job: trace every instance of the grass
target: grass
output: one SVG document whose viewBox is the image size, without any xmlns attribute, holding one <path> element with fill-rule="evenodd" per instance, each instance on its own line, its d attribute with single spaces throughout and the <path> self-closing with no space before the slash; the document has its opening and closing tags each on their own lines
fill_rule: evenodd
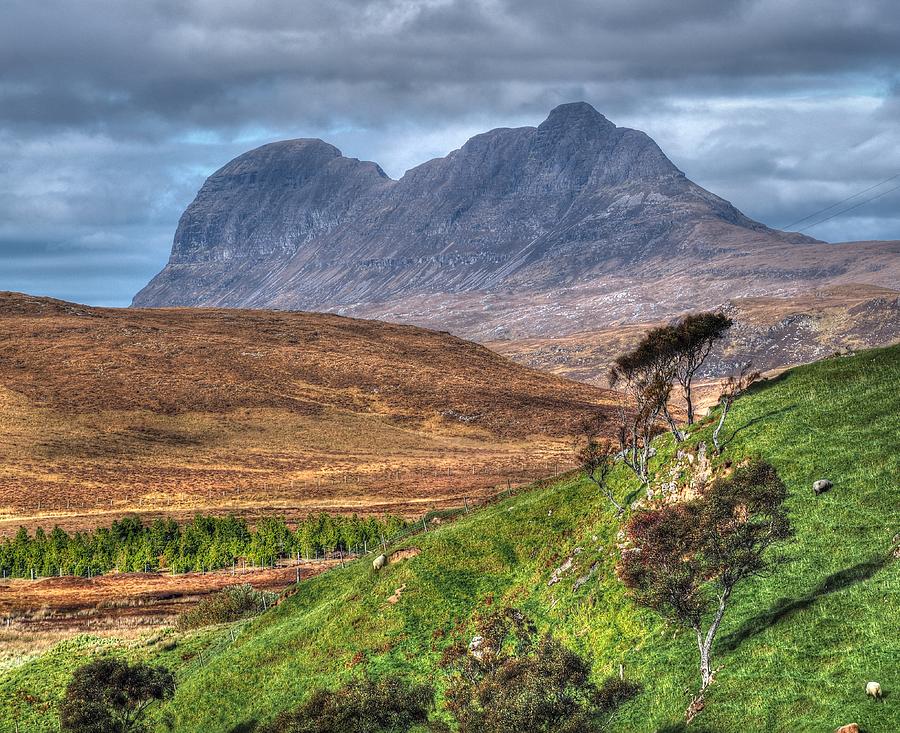
<svg viewBox="0 0 900 733">
<path fill-rule="evenodd" d="M 624 667 L 627 676 L 644 684 L 644 693 L 626 705 L 610 724 L 612 731 L 675 731 L 698 681 L 693 638 L 630 603 L 614 573 L 619 524 L 597 492 L 572 474 L 550 485 L 504 500 L 406 541 L 422 552 L 375 573 L 365 561 L 312 578 L 275 609 L 246 624 L 233 644 L 227 626 L 177 638 L 176 650 L 162 651 L 162 644 L 83 647 L 64 646 L 0 677 L 0 721 L 10 714 L 10 701 L 43 689 L 26 730 L 54 730 L 52 712 L 38 707 L 52 700 L 72 669 L 86 657 L 109 649 L 180 668 L 177 696 L 156 714 L 180 731 L 234 731 L 294 705 L 319 686 L 333 687 L 366 669 L 375 674 L 398 673 L 443 687 L 440 653 L 455 637 L 467 638 L 472 611 L 486 603 L 517 605 L 570 646 L 591 657 L 598 680 Z M 737 594 L 714 647 L 714 665 L 723 667 L 707 697 L 707 707 L 690 728 L 697 731 L 826 731 L 855 720 L 868 733 L 900 731 L 900 574 L 891 553 L 900 527 L 900 346 L 797 368 L 739 400 L 726 424 L 726 460 L 758 455 L 774 463 L 789 488 L 788 508 L 797 534 L 782 547 L 783 560 L 770 575 L 747 583 Z M 688 467 L 668 438 L 659 442 L 654 468 L 658 471 Z M 633 493 L 636 484 L 621 467 L 613 478 L 619 498 Z M 879 680 L 887 694 L 883 702 L 868 701 L 863 688 L 869 679 Z M 708 424 L 696 429 L 681 450 L 693 453 L 712 430 Z M 823 476 L 835 482 L 832 491 L 815 498 L 810 484 Z M 183 645 L 208 649 L 203 664 L 179 654 Z M 551 586 L 550 576 L 571 556 L 574 567 Z M 387 602 L 401 588 L 399 602 Z"/>
</svg>

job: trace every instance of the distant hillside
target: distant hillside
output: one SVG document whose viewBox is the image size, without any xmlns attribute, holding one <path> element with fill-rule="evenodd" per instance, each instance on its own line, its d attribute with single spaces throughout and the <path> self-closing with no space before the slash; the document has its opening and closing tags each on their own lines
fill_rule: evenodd
<svg viewBox="0 0 900 733">
<path fill-rule="evenodd" d="M 498 128 L 473 137 L 459 149 L 409 170 L 399 181 L 388 178 L 377 164 L 344 157 L 336 147 L 317 139 L 276 141 L 241 155 L 211 175 L 181 217 L 167 266 L 134 298 L 134 306 L 174 306 L 296 308 L 415 323 L 483 341 L 499 338 L 554 337 L 618 323 L 645 321 L 739 297 L 805 293 L 829 283 L 859 283 L 891 287 L 900 281 L 900 242 L 823 243 L 801 234 L 777 231 L 747 217 L 734 206 L 689 180 L 644 132 L 616 126 L 591 106 L 580 102 L 557 106 L 538 127 Z"/>
<path fill-rule="evenodd" d="M 610 406 L 610 393 L 519 366 L 481 346 L 435 331 L 320 314 L 250 311 L 103 309 L 3 292 L 0 303 L 0 532 L 21 521 L 70 524 L 106 522 L 107 516 L 135 508 L 154 513 L 168 509 L 271 509 L 295 514 L 317 509 L 407 512 L 423 504 L 535 475 L 560 457 L 569 460 L 568 438 L 587 415 Z"/>
<path fill-rule="evenodd" d="M 839 352 L 855 351 L 894 343 L 900 340 L 900 291 L 873 286 L 829 286 L 805 295 L 741 298 L 719 304 L 715 307 L 735 319 L 726 341 L 715 348 L 700 373 L 700 379 L 715 380 L 735 371 L 736 365 L 751 362 L 755 370 L 767 372 L 818 360 Z M 617 356 L 634 347 L 648 329 L 669 319 L 613 325 L 566 335 L 490 341 L 485 342 L 491 348 L 521 363 L 573 379 L 606 386 L 609 367 Z"/>
<path fill-rule="evenodd" d="M 749 455 L 764 457 L 776 467 L 789 489 L 787 506 L 796 534 L 784 544 L 782 560 L 770 574 L 755 579 L 736 594 L 713 651 L 719 668 L 700 716 L 685 730 L 680 723 L 696 682 L 695 640 L 634 606 L 614 573 L 620 524 L 596 490 L 573 475 L 504 500 L 412 538 L 391 550 L 417 548 L 376 574 L 366 560 L 301 583 L 292 596 L 253 622 L 148 640 L 144 646 L 78 638 L 0 678 L 0 715 L 10 716 L 19 699 L 19 720 L 31 730 L 54 730 L 53 706 L 74 666 L 101 652 L 166 663 L 179 671 L 175 700 L 156 711 L 157 720 L 170 719 L 176 731 L 247 731 L 324 686 L 332 687 L 366 670 L 375 675 L 398 674 L 444 686 L 439 661 L 445 646 L 472 633 L 469 622 L 476 608 L 517 605 L 545 629 L 590 658 L 598 680 L 620 670 L 644 689 L 609 722 L 609 730 L 633 733 L 691 730 L 720 733 L 755 731 L 827 731 L 853 721 L 868 733 L 892 733 L 900 728 L 900 679 L 897 674 L 900 565 L 898 561 L 900 436 L 900 346 L 825 361 L 794 370 L 740 398 L 726 423 L 727 451 L 722 460 L 736 462 Z M 651 487 L 688 482 L 703 463 L 698 444 L 709 439 L 711 424 L 705 424 L 676 452 L 668 438 L 658 442 Z M 630 502 L 640 496 L 633 478 L 622 469 L 612 477 L 617 496 Z M 882 703 L 865 698 L 866 681 L 878 680 L 887 694 Z M 835 488 L 817 498 L 810 486 L 815 479 L 831 478 Z"/>
</svg>

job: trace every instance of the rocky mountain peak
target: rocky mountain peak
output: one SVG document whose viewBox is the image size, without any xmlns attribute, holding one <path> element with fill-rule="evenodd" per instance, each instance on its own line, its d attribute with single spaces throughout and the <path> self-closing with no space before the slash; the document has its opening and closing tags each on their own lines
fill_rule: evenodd
<svg viewBox="0 0 900 733">
<path fill-rule="evenodd" d="M 545 121 L 537 129 L 544 132 L 566 132 L 575 129 L 598 132 L 607 132 L 616 129 L 615 125 L 588 103 L 582 101 L 562 104 L 552 109 Z"/>
</svg>

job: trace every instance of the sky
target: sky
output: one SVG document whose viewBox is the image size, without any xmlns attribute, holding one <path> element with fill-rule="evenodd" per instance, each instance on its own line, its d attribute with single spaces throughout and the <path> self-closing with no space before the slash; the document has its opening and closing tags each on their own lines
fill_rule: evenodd
<svg viewBox="0 0 900 733">
<path fill-rule="evenodd" d="M 101 305 L 123 306 L 165 264 L 179 217 L 209 174 L 243 151 L 280 138 L 321 137 L 352 157 L 377 161 L 390 176 L 459 147 L 472 135 L 496 127 L 536 125 L 559 103 L 586 100 L 616 124 L 646 131 L 690 178 L 768 225 L 781 228 L 868 188 L 876 187 L 819 217 L 863 204 L 805 232 L 826 241 L 900 238 L 900 186 L 900 6 L 895 0 L 507 0 L 246 0 L 149 0 L 124 3 L 119 0 L 0 0 L 0 288 Z"/>
</svg>

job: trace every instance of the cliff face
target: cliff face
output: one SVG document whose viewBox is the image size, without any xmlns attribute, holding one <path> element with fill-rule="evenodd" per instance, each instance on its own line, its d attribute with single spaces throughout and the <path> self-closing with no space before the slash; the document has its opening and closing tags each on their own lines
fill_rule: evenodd
<svg viewBox="0 0 900 733">
<path fill-rule="evenodd" d="M 266 145 L 238 157 L 210 176 L 181 218 L 175 236 L 171 259 L 173 264 L 278 258 L 294 254 L 299 246 L 323 236 L 344 219 L 351 203 L 389 180 L 377 165 L 343 157 L 338 149 L 319 140 L 299 139 Z"/>
<path fill-rule="evenodd" d="M 462 148 L 410 170 L 398 181 L 388 178 L 376 164 L 343 157 L 337 149 L 317 139 L 274 142 L 240 156 L 209 177 L 179 223 L 169 264 L 133 299 L 136 306 L 187 305 L 337 310 L 450 327 L 476 337 L 485 326 L 493 335 L 513 300 L 532 294 L 549 294 L 597 287 L 664 303 L 663 311 L 689 296 L 683 282 L 667 286 L 702 270 L 719 280 L 736 284 L 713 289 L 734 296 L 761 292 L 739 282 L 752 276 L 760 287 L 844 276 L 853 271 L 878 272 L 883 263 L 832 262 L 834 249 L 803 236 L 775 231 L 744 216 L 731 204 L 689 181 L 645 133 L 616 126 L 585 102 L 558 106 L 538 128 L 497 129 L 471 138 Z M 490 298 L 490 310 L 473 329 L 440 315 L 471 307 L 474 299 Z M 617 305 L 609 312 L 606 317 L 631 317 Z"/>
</svg>

